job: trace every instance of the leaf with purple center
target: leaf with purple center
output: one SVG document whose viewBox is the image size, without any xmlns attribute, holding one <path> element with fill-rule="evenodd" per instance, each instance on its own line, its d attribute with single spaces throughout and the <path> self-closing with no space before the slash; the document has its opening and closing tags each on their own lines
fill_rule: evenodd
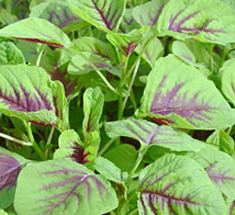
<svg viewBox="0 0 235 215">
<path fill-rule="evenodd" d="M 42 68 L 33 66 L 21 65 L 2 65 L 0 68 L 0 112 L 6 115 L 11 117 L 15 117 L 20 119 L 29 121 L 36 124 L 45 125 L 51 125 L 61 130 L 65 129 L 65 111 L 66 101 L 63 87 L 61 83 L 57 81 L 51 81 L 49 76 Z"/>
<path fill-rule="evenodd" d="M 235 122 L 235 111 L 232 109 L 212 82 L 208 80 L 202 75 L 200 71 L 193 67 L 185 64 L 172 55 L 170 55 L 164 58 L 160 58 L 156 63 L 153 69 L 148 76 L 147 84 L 141 101 L 141 105 L 136 114 L 139 117 L 144 117 L 149 116 L 153 118 L 157 121 L 163 124 L 169 124 L 172 126 L 189 129 L 212 129 L 232 126 Z"/>
<path fill-rule="evenodd" d="M 158 21 L 159 17 L 161 14 L 164 7 L 167 3 L 170 0 L 153 0 L 137 6 L 133 9 L 133 16 L 134 18 L 140 25 L 145 26 L 147 26 L 146 25 L 151 27 L 155 25 Z"/>
<path fill-rule="evenodd" d="M 68 159 L 58 159 L 38 163 L 36 164 L 30 165 L 23 169 L 19 176 L 14 203 L 15 209 L 18 215 L 44 214 L 59 215 L 57 214 L 69 215 L 74 214 L 91 215 L 104 214 L 114 209 L 118 206 L 118 200 L 115 192 L 108 181 L 101 176 L 95 174 L 84 166 Z"/>
<path fill-rule="evenodd" d="M 186 155 L 194 160 L 202 166 L 206 171 L 208 175 L 211 180 L 221 192 L 222 193 L 228 197 L 235 198 L 235 163 L 234 159 L 227 154 L 218 150 L 215 146 L 205 145 L 204 149 L 203 147 L 198 153 L 190 152 Z"/>
<path fill-rule="evenodd" d="M 71 44 L 69 37 L 61 30 L 56 26 L 49 22 L 43 19 L 35 18 L 29 18 L 25 19 L 9 25 L 1 29 L 0 30 L 0 37 L 14 38 L 16 39 L 45 44 L 58 47 L 69 47 Z"/>
<path fill-rule="evenodd" d="M 233 59 L 229 59 L 231 60 L 226 61 L 221 69 L 222 75 L 222 90 L 224 94 L 229 100 L 233 105 L 234 107 L 235 105 L 235 76 L 234 72 L 235 60 Z"/>
<path fill-rule="evenodd" d="M 70 0 L 68 1 L 70 5 L 79 16 L 81 18 L 93 25 L 97 28 L 106 31 L 106 32 L 111 31 L 115 29 L 119 26 L 121 19 L 122 18 L 125 6 L 125 0 L 114 1 L 110 0 L 79 0 L 81 1 L 74 0 Z"/>
<path fill-rule="evenodd" d="M 66 3 L 62 2 L 55 1 L 51 1 L 49 2 L 45 2 L 38 4 L 31 8 L 30 18 L 41 18 L 47 20 L 60 28 L 65 30 L 69 28 L 69 26 L 74 25 L 79 23 L 79 18 L 78 16 Z"/>
<path fill-rule="evenodd" d="M 128 57 L 135 49 L 138 45 L 144 38 L 146 36 L 146 32 L 148 32 L 149 27 L 142 27 L 142 28 L 129 32 L 128 34 L 116 33 L 111 32 L 107 34 L 107 38 L 114 46 L 115 47 L 119 49 L 124 56 Z"/>
<path fill-rule="evenodd" d="M 21 166 L 25 164 L 26 164 L 27 160 L 17 154 L 11 152 L 4 149 L 0 147 L 0 200 L 1 198 L 0 204 L 0 208 L 6 208 L 13 202 L 15 191 L 17 178 L 21 170 Z"/>
<path fill-rule="evenodd" d="M 206 1 L 202 0 L 190 0 L 186 1 L 182 0 L 171 0 L 166 4 L 161 13 L 158 20 L 157 24 L 153 30 L 156 34 L 172 36 L 179 39 L 194 38 L 202 42 L 209 42 L 221 44 L 227 44 L 235 41 L 235 11 L 227 6 L 222 2 L 218 0 L 210 0 Z M 211 5 L 214 5 L 212 10 Z"/>
<path fill-rule="evenodd" d="M 181 131 L 174 129 L 169 126 L 158 126 L 157 124 L 146 121 L 146 120 L 130 118 L 122 121 L 110 122 L 106 123 L 106 131 L 109 137 L 114 138 L 121 136 L 137 139 L 141 144 L 143 148 L 144 147 L 155 145 L 170 149 L 174 151 L 193 151 L 197 152 L 203 147 L 203 143 L 190 137 L 190 136 Z"/>
<path fill-rule="evenodd" d="M 13 64 L 23 64 L 24 62 L 24 57 L 20 49 L 17 48 L 12 42 L 8 42 L 2 41 L 0 44 L 0 64 L 4 64 L 8 63 Z"/>
<path fill-rule="evenodd" d="M 54 155 L 55 160 L 56 159 L 69 157 L 76 161 L 77 162 L 83 164 L 87 162 L 86 158 L 87 154 L 87 153 L 84 152 L 84 145 L 80 139 L 80 138 L 77 133 L 73 130 L 65 130 L 59 137 L 59 149 L 57 149 Z"/>
<path fill-rule="evenodd" d="M 168 154 L 158 159 L 153 163 L 149 165 L 140 173 L 139 180 L 139 195 L 138 206 L 139 214 L 147 214 L 152 215 L 157 214 L 161 215 L 170 214 L 179 215 L 184 214 L 199 215 L 209 215 L 207 214 L 222 215 L 226 210 L 226 206 L 223 197 L 210 180 L 202 167 L 194 161 L 186 157 L 181 156 L 177 156 L 173 154 Z"/>
</svg>

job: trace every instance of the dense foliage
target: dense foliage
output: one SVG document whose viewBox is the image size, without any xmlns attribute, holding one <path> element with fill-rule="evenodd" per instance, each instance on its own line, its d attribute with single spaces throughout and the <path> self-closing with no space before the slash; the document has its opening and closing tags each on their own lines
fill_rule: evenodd
<svg viewBox="0 0 235 215">
<path fill-rule="evenodd" d="M 235 7 L 234 1 L 224 0 L 48 0 L 0 0 L 0 148 L 0 215 L 20 215 L 45 214 L 60 215 L 100 215 L 104 214 L 117 215 L 235 215 L 235 156 L 234 152 L 235 122 Z"/>
</svg>

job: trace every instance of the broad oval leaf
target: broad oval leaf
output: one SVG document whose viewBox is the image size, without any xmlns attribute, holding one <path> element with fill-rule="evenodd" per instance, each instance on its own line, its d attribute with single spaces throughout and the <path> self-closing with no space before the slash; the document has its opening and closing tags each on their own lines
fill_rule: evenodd
<svg viewBox="0 0 235 215">
<path fill-rule="evenodd" d="M 139 213 L 142 215 L 146 214 L 151 215 L 157 214 L 162 215 L 168 215 L 172 214 L 177 215 L 187 214 L 196 215 L 223 215 L 226 210 L 226 206 L 222 196 L 210 180 L 203 168 L 194 161 L 186 157 L 169 154 L 156 160 L 156 161 L 145 168 L 141 173 L 139 177 L 140 185 L 140 191 L 138 205 Z"/>
<path fill-rule="evenodd" d="M 100 29 L 105 31 L 109 31 L 114 29 L 118 27 L 120 23 L 124 11 L 125 5 L 125 0 L 114 1 L 110 0 L 79 0 L 81 1 L 73 0 L 68 0 L 68 1 L 71 6 L 80 17 L 91 24 Z"/>
<path fill-rule="evenodd" d="M 14 38 L 31 42 L 41 43 L 50 45 L 58 47 L 69 47 L 71 43 L 69 37 L 61 30 L 56 26 L 49 22 L 43 19 L 35 18 L 29 18 L 25 19 L 9 25 L 1 29 L 0 30 L 0 37 L 7 37 Z"/>
<path fill-rule="evenodd" d="M 21 167 L 26 161 L 24 158 L 18 155 L 8 151 L 7 150 L 0 147 L 0 200 L 1 198 L 0 204 L 0 208 L 7 208 L 13 201 L 15 192 L 16 182 L 21 169 Z"/>
<path fill-rule="evenodd" d="M 57 81 L 51 81 L 47 73 L 41 68 L 33 66 L 21 65 L 6 65 L 4 66 L 0 66 L 0 112 L 8 116 L 14 117 L 26 120 L 32 122 L 36 124 L 47 125 L 52 125 L 60 129 L 63 129 L 65 125 L 64 124 L 65 117 L 64 116 L 66 101 L 63 87 L 61 83 Z"/>
<path fill-rule="evenodd" d="M 137 116 L 150 116 L 160 123 L 172 124 L 172 126 L 191 129 L 211 129 L 229 127 L 235 123 L 235 111 L 232 109 L 212 82 L 208 80 L 202 75 L 200 71 L 191 66 L 185 64 L 172 55 L 170 55 L 164 58 L 160 58 L 156 63 L 155 66 L 148 76 L 147 84 L 141 101 L 141 105 L 137 113 Z"/>
<path fill-rule="evenodd" d="M 200 41 L 205 42 L 209 42 L 223 44 L 227 44 L 235 41 L 235 14 L 234 10 L 228 7 L 222 2 L 218 0 L 206 0 L 208 1 L 200 0 L 170 0 L 164 7 L 157 23 L 155 31 L 159 34 L 165 35 L 169 35 L 177 38 L 184 39 L 192 37 Z M 213 4 L 213 10 L 211 7 Z"/>
<path fill-rule="evenodd" d="M 6 42 L 4 41 L 0 43 L 0 64 L 8 64 L 6 63 L 13 64 L 23 64 L 24 62 L 24 57 L 20 49 L 19 49 L 11 42 Z"/>
<path fill-rule="evenodd" d="M 126 120 L 111 122 L 106 123 L 106 131 L 109 137 L 113 138 L 121 136 L 125 136 L 136 139 L 140 142 L 143 147 L 154 145 L 156 145 L 167 148 L 177 151 L 199 151 L 204 145 L 199 141 L 195 140 L 188 135 L 181 131 L 174 129 L 169 126 L 159 126 L 154 123 L 149 122 L 145 120 L 132 118 Z"/>
<path fill-rule="evenodd" d="M 30 15 L 31 19 L 33 17 L 45 19 L 52 23 L 60 28 L 65 28 L 70 25 L 74 24 L 78 24 L 79 18 L 77 14 L 65 3 L 61 1 L 62 2 L 56 1 L 51 1 L 49 2 L 45 2 L 38 4 L 31 8 L 31 12 Z"/>
<path fill-rule="evenodd" d="M 196 153 L 190 152 L 186 155 L 188 156 L 192 159 L 199 163 L 206 171 L 208 175 L 211 180 L 223 194 L 229 197 L 235 198 L 235 161 L 228 155 L 223 152 L 219 151 L 216 147 L 208 145 L 206 145 L 206 146 Z"/>
<path fill-rule="evenodd" d="M 30 165 L 23 169 L 19 176 L 14 203 L 14 207 L 18 215 L 46 214 L 57 215 L 69 215 L 74 214 L 91 215 L 104 214 L 117 207 L 118 201 L 115 192 L 111 187 L 110 183 L 101 176 L 95 174 L 84 166 L 68 159 L 57 159 Z"/>
</svg>

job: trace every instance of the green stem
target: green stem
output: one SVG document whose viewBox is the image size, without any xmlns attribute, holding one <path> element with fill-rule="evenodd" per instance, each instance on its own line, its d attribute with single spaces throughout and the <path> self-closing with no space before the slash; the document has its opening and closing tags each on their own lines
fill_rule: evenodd
<svg viewBox="0 0 235 215">
<path fill-rule="evenodd" d="M 220 63 L 220 67 L 222 67 L 224 63 L 227 53 L 227 49 L 225 45 L 223 48 L 223 50 Z"/>
<path fill-rule="evenodd" d="M 34 149 L 41 159 L 42 160 L 46 160 L 46 159 L 42 151 L 38 145 L 37 144 L 34 138 L 31 127 L 31 123 L 27 123 L 26 121 L 23 121 L 23 123 L 26 129 L 26 131 L 28 135 L 28 137 L 30 141 L 31 142 Z"/>
<path fill-rule="evenodd" d="M 102 156 L 111 145 L 115 140 L 116 139 L 110 139 L 104 146 L 100 151 L 98 154 L 98 156 Z"/>
<path fill-rule="evenodd" d="M 13 137 L 0 132 L 0 137 L 1 137 L 8 140 L 15 142 L 22 145 L 28 146 L 32 146 L 33 144 L 32 143 L 28 141 L 28 142 L 23 141 Z"/>
<path fill-rule="evenodd" d="M 138 208 L 135 209 L 131 212 L 127 215 L 132 215 L 137 213 L 138 212 Z"/>
<path fill-rule="evenodd" d="M 51 129 L 47 140 L 46 145 L 47 146 L 51 143 L 55 129 L 55 127 L 51 127 Z M 46 149 L 45 153 L 45 157 L 48 157 L 48 149 Z"/>
<path fill-rule="evenodd" d="M 47 45 L 42 45 L 39 51 L 36 62 L 36 66 L 40 66 L 41 59 L 45 48 L 46 46 Z"/>
</svg>

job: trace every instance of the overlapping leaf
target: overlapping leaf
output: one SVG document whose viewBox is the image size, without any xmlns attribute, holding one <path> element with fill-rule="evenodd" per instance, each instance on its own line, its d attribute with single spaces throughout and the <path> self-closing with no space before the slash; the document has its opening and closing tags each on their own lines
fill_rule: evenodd
<svg viewBox="0 0 235 215">
<path fill-rule="evenodd" d="M 77 14 L 65 3 L 61 1 L 62 2 L 55 1 L 51 1 L 49 2 L 44 2 L 40 4 L 34 6 L 31 10 L 30 17 L 33 17 L 45 19 L 52 23 L 60 28 L 64 28 L 70 25 L 74 24 L 78 24 L 79 20 L 79 18 Z"/>
<path fill-rule="evenodd" d="M 157 214 L 161 215 L 170 214 L 180 215 L 184 214 L 199 215 L 207 215 L 211 214 L 218 215 L 223 215 L 226 210 L 226 206 L 222 196 L 210 180 L 203 168 L 194 161 L 186 157 L 178 156 L 172 154 L 170 155 L 166 155 L 158 159 L 153 163 L 146 167 L 141 173 L 139 177 L 140 187 L 140 191 L 138 204 L 139 214 Z"/>
<path fill-rule="evenodd" d="M 203 42 L 209 42 L 223 44 L 227 44 L 235 41 L 235 14 L 234 10 L 228 7 L 222 2 L 218 0 L 210 0 L 206 1 L 202 0 L 190 0 L 186 1 L 182 0 L 170 0 L 164 7 L 158 20 L 155 31 L 158 34 L 168 35 L 183 39 L 193 37 Z M 211 7 L 213 4 L 213 10 Z"/>
<path fill-rule="evenodd" d="M 125 11 L 120 27 L 121 32 L 123 33 L 127 33 L 135 29 L 137 29 L 141 27 L 134 19 L 133 16 L 133 8 L 126 8 Z"/>
<path fill-rule="evenodd" d="M 151 116 L 157 121 L 163 123 L 170 124 L 177 127 L 193 129 L 209 129 L 220 128 L 230 126 L 235 123 L 235 113 L 211 81 L 207 80 L 198 70 L 191 66 L 188 66 L 170 54 L 169 56 L 159 59 L 150 73 L 148 79 L 144 94 L 142 98 L 141 105 L 137 113 L 137 116 Z"/>
<path fill-rule="evenodd" d="M 208 175 L 211 180 L 217 187 L 222 193 L 229 197 L 234 198 L 235 198 L 235 162 L 230 156 L 223 152 L 219 151 L 216 147 L 208 145 L 207 145 L 198 152 L 197 153 L 189 152 L 187 156 L 199 163 L 206 171 Z"/>
<path fill-rule="evenodd" d="M 9 25 L 5 27 L 0 30 L 0 37 L 4 37 L 15 38 L 21 40 L 26 40 L 26 41 L 42 43 L 58 47 L 69 47 L 70 45 L 70 40 L 68 36 L 61 30 L 56 26 L 49 22 L 45 20 L 37 18 L 28 18 Z"/>
<path fill-rule="evenodd" d="M 134 119 L 130 119 L 113 122 L 108 122 L 106 125 L 106 131 L 109 136 L 113 138 L 121 136 L 125 136 L 136 139 L 144 146 L 156 145 L 167 148 L 177 151 L 198 151 L 202 148 L 202 143 L 192 138 L 183 132 L 174 129 L 168 126 L 159 126 L 153 123 L 149 122 L 145 120 L 138 119 Z"/>
<path fill-rule="evenodd" d="M 16 182 L 21 169 L 21 167 L 26 161 L 24 158 L 16 154 L 7 151 L 6 149 L 0 148 L 0 197 L 1 201 L 0 202 L 0 208 L 7 208 L 13 201 L 15 192 Z"/>
<path fill-rule="evenodd" d="M 13 64 L 20 64 L 24 63 L 24 57 L 21 51 L 11 42 L 6 42 L 4 41 L 0 43 L 0 64 L 4 64 L 8 63 Z"/>
<path fill-rule="evenodd" d="M 110 0 L 79 0 L 81 1 L 73 0 L 69 0 L 70 5 L 81 18 L 98 28 L 102 30 L 107 31 L 115 29 L 119 24 L 121 20 L 119 19 L 122 17 L 125 6 L 125 0 L 114 1 Z"/>
<path fill-rule="evenodd" d="M 104 214 L 112 210 L 117 207 L 118 202 L 116 195 L 109 182 L 99 175 L 95 175 L 92 171 L 88 170 L 85 166 L 77 163 L 68 159 L 59 159 L 55 160 L 52 160 L 31 165 L 23 169 L 19 177 L 14 203 L 15 211 L 20 215 L 43 214 L 48 214 L 55 215 L 62 214 L 67 215 L 76 214 L 91 215 Z"/>
<path fill-rule="evenodd" d="M 60 129 L 64 129 L 64 123 L 63 123 L 65 119 L 64 114 L 64 110 L 66 103 L 63 86 L 60 82 L 56 81 L 51 81 L 49 77 L 45 71 L 41 68 L 32 66 L 22 65 L 7 65 L 3 66 L 0 66 L 0 112 L 6 115 L 22 119 L 27 120 L 34 123 L 44 125 L 52 125 Z"/>
</svg>

